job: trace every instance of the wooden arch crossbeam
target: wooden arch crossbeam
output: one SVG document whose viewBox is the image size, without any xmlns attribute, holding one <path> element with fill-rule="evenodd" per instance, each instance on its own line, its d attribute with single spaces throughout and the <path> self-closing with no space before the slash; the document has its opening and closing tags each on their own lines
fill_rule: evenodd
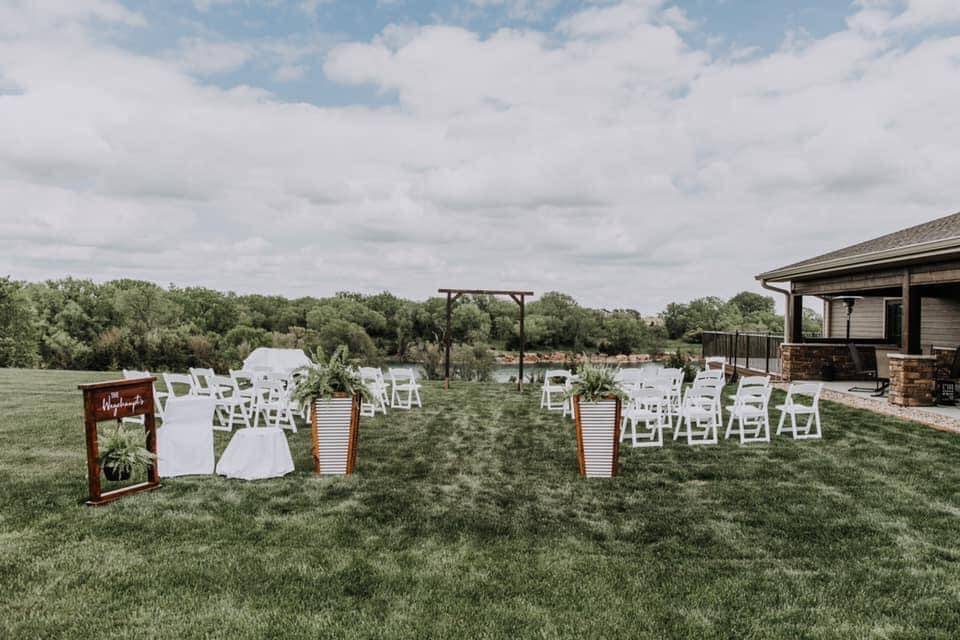
<svg viewBox="0 0 960 640">
<path fill-rule="evenodd" d="M 452 335 L 451 323 L 452 319 L 452 304 L 463 295 L 485 295 L 508 296 L 514 300 L 520 307 L 520 338 L 519 369 L 517 383 L 517 390 L 522 392 L 523 384 L 524 352 L 525 342 L 524 317 L 525 313 L 525 297 L 534 295 L 533 291 L 504 290 L 463 289 L 439 288 L 438 292 L 446 295 L 446 328 L 444 340 L 445 344 L 445 355 L 444 360 L 445 382 L 444 387 L 449 389 L 450 373 L 450 359 Z"/>
</svg>

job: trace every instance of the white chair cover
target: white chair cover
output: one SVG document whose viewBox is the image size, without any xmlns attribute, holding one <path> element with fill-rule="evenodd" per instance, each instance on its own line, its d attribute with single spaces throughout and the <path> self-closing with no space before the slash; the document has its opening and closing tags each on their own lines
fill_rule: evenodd
<svg viewBox="0 0 960 640">
<path fill-rule="evenodd" d="M 243 369 L 253 371 L 268 371 L 287 374 L 299 368 L 311 365 L 312 362 L 302 349 L 285 349 L 261 347 L 252 351 L 243 363 Z"/>
<path fill-rule="evenodd" d="M 170 397 L 167 402 L 164 423 L 157 430 L 158 471 L 161 477 L 172 477 L 186 475 L 206 475 L 214 473 L 214 451 L 213 418 L 215 407 L 215 400 L 204 397 L 190 396 L 186 397 Z"/>
<path fill-rule="evenodd" d="M 294 466 L 287 441 L 282 429 L 274 427 L 262 427 L 258 428 L 244 428 L 236 431 L 216 466 L 216 472 L 227 477 L 248 480 L 264 479 L 283 476 L 293 471 Z"/>
</svg>

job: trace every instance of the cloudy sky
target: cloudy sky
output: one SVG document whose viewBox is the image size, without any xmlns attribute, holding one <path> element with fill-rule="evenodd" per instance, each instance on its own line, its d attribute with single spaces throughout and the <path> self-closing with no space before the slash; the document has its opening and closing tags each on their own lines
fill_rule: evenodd
<svg viewBox="0 0 960 640">
<path fill-rule="evenodd" d="M 99 279 L 126 277 L 247 292 L 324 295 L 340 290 L 393 292 L 422 300 L 441 286 L 514 287 L 567 291 L 587 305 L 658 311 L 666 302 L 754 287 L 755 273 L 960 209 L 960 3 L 955 0 L 675 0 L 588 1 L 542 0 L 0 0 L 0 274 L 31 280 L 69 275 Z"/>
</svg>

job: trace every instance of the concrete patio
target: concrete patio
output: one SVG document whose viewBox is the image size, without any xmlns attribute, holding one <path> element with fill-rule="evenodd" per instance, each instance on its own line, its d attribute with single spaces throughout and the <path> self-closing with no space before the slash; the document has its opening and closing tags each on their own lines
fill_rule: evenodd
<svg viewBox="0 0 960 640">
<path fill-rule="evenodd" d="M 891 405 L 886 396 L 878 397 L 872 392 L 849 391 L 853 388 L 874 389 L 874 381 L 862 380 L 864 381 L 838 381 L 824 382 L 824 399 L 886 415 L 892 415 L 927 425 L 938 429 L 960 433 L 960 407 L 942 405 L 919 407 L 902 407 Z"/>
</svg>

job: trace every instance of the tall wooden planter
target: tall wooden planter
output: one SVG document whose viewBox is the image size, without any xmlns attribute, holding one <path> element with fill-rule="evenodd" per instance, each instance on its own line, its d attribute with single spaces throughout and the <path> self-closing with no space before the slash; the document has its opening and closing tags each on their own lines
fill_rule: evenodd
<svg viewBox="0 0 960 640">
<path fill-rule="evenodd" d="M 331 398 L 315 399 L 311 406 L 312 448 L 315 475 L 348 475 L 353 472 L 356 464 L 360 409 L 360 397 L 343 394 L 336 394 Z"/>
<path fill-rule="evenodd" d="M 619 454 L 619 427 L 621 416 L 621 401 L 617 398 L 608 398 L 593 402 L 583 401 L 575 395 L 573 401 L 576 430 L 578 461 L 581 476 L 601 478 L 612 477 L 617 474 Z"/>
</svg>

